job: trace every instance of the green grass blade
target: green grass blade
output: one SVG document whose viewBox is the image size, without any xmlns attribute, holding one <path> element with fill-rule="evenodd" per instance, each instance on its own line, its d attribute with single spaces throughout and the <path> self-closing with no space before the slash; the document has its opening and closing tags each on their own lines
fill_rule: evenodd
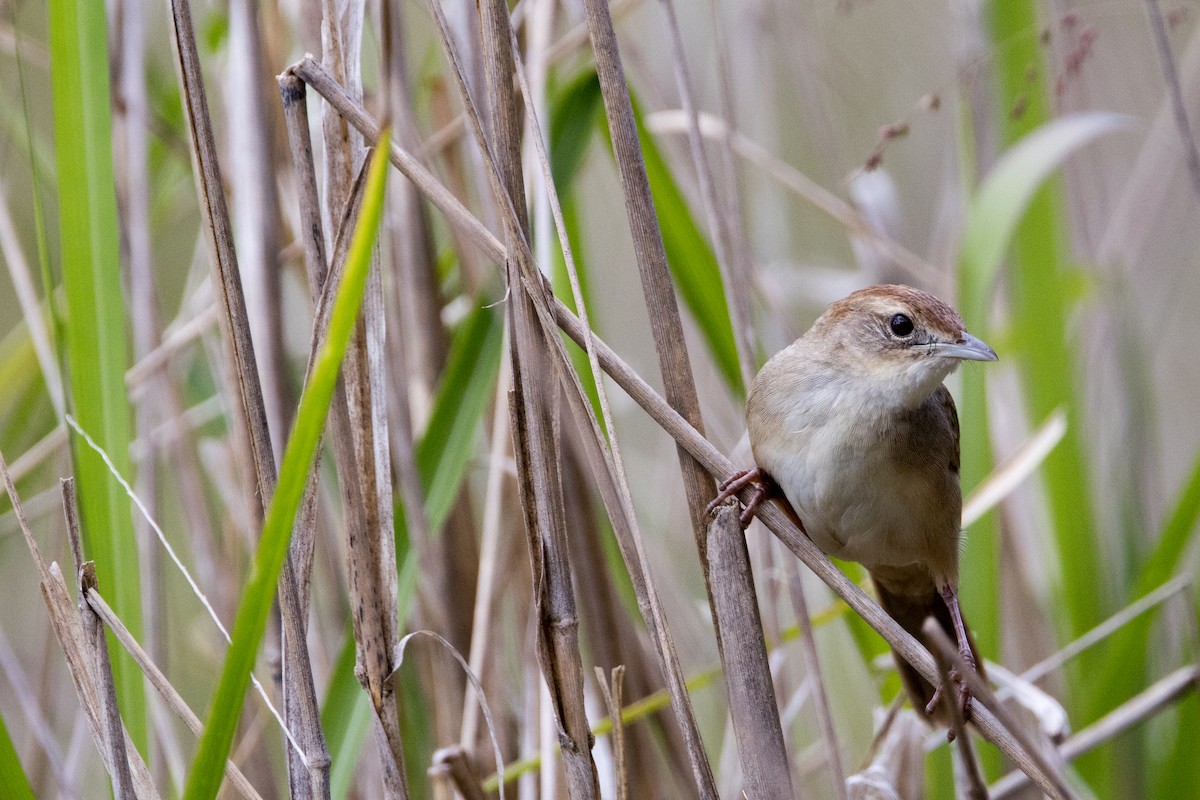
<svg viewBox="0 0 1200 800">
<path fill-rule="evenodd" d="M 502 337 L 501 315 L 493 309 L 478 307 L 464 320 L 453 339 L 448 359 L 435 396 L 432 413 L 424 435 L 416 447 L 415 458 L 425 497 L 430 530 L 437 531 L 445 520 L 458 493 L 463 474 L 472 452 L 471 441 L 488 402 L 494 393 L 495 379 L 499 368 Z"/>
<path fill-rule="evenodd" d="M 960 250 L 961 299 L 964 312 L 975 318 L 966 320 L 970 324 L 982 325 L 1000 264 L 1012 244 L 1019 227 L 1037 193 L 1054 172 L 1074 153 L 1090 142 L 1106 134 L 1131 129 L 1134 118 L 1109 112 L 1091 112 L 1062 117 L 1039 127 L 1020 140 L 998 160 L 972 201 Z"/>
<path fill-rule="evenodd" d="M 1006 152 L 992 169 L 971 204 L 959 256 L 960 307 L 969 330 L 988 341 L 991 337 L 987 328 L 987 312 L 999 267 L 1010 247 L 1021 222 L 1041 186 L 1075 151 L 1102 135 L 1129 127 L 1129 118 L 1109 113 L 1090 113 L 1061 118 L 1036 129 Z M 973 525 L 967 533 L 962 576 L 963 597 L 977 642 L 985 654 L 999 654 L 999 541 L 994 518 L 990 513 Z M 986 370 L 969 365 L 964 371 L 960 415 L 962 430 L 962 480 L 965 491 L 977 485 L 992 469 L 992 455 L 988 437 L 985 383 Z"/>
<path fill-rule="evenodd" d="M 601 115 L 602 99 L 597 74 L 593 68 L 578 73 L 554 94 L 549 115 L 549 152 L 552 178 L 560 196 L 564 198 L 570 194 L 570 189 L 581 166 L 586 152 L 592 141 L 592 135 L 604 121 Z"/>
<path fill-rule="evenodd" d="M 732 325 L 718 263 L 705 235 L 695 221 L 687 202 L 656 144 L 645 128 L 643 115 L 631 89 L 631 97 L 645 165 L 670 271 L 680 296 L 694 318 L 722 376 L 735 394 L 742 396 L 745 392 L 739 365 Z M 608 128 L 602 115 L 591 113 L 599 96 L 598 78 L 593 70 L 588 70 L 573 80 L 552 117 L 565 118 L 572 113 L 596 122 L 596 130 L 603 135 L 612 151 Z M 552 156 L 559 165 L 554 175 L 556 186 L 567 183 L 582 159 L 582 145 L 576 142 L 568 145 L 566 154 Z M 570 133 L 578 123 L 572 118 Z"/>
<path fill-rule="evenodd" d="M 746 389 L 742 381 L 730 315 L 717 259 L 704 234 L 696 222 L 684 196 L 656 144 L 645 128 L 643 116 L 635 99 L 633 107 L 649 181 L 669 266 L 680 294 L 695 319 L 723 377 L 736 395 L 744 396 Z"/>
<path fill-rule="evenodd" d="M 387 170 L 388 132 L 382 132 L 370 165 L 359 221 L 355 229 L 342 280 L 334 300 L 327 338 L 313 365 L 283 457 L 276 492 L 267 509 L 262 534 L 235 619 L 230 646 L 186 786 L 186 800 L 211 800 L 218 792 L 255 658 L 266 624 L 274 593 L 287 553 L 294 521 L 306 486 L 308 473 L 316 454 L 338 376 L 359 312 L 382 213 Z"/>
<path fill-rule="evenodd" d="M 127 366 L 126 313 L 121 292 L 118 225 L 112 150 L 106 15 L 104 4 L 85 0 L 50 0 L 49 11 L 52 86 L 62 266 L 67 303 L 66 347 L 71 405 L 81 426 L 107 451 L 120 474 L 132 475 L 129 456 L 130 422 L 124 379 Z M 134 635 L 140 637 L 142 622 L 138 557 L 130 506 L 98 454 L 72 437 L 75 471 L 85 544 L 111 594 L 113 608 Z M 141 674 L 130 659 L 121 653 L 113 658 L 114 679 L 122 717 L 134 744 L 144 753 L 147 745 L 147 715 Z"/>
<path fill-rule="evenodd" d="M 1095 538 L 1094 514 L 1084 447 L 1081 396 L 1076 389 L 1075 366 L 1067 333 L 1069 273 L 1064 267 L 1068 226 L 1060 189 L 1051 183 L 1030 196 L 1025 216 L 1014 232 L 1008 288 L 1014 333 L 1018 334 L 1027 409 L 1034 419 L 1043 419 L 1059 407 L 1066 409 L 1069 428 L 1062 442 L 1047 459 L 1042 470 L 1053 525 L 1053 535 L 1063 569 L 1058 599 L 1067 612 L 1059 627 L 1064 634 L 1077 635 L 1098 622 L 1114 606 L 1113 581 L 1106 580 Z M 1052 117 L 1043 54 L 1037 37 L 1040 25 L 1038 4 L 1030 0 L 1000 0 L 989 7 L 992 39 L 996 48 L 996 68 L 1002 143 L 1008 147 L 1047 122 Z"/>
<path fill-rule="evenodd" d="M 358 754 L 371 724 L 372 714 L 368 696 L 354 674 L 356 659 L 356 643 L 351 629 L 347 628 L 339 654 L 332 670 L 321 713 L 322 726 L 331 755 L 330 792 L 332 800 L 342 800 L 348 793 L 358 770 Z"/>
<path fill-rule="evenodd" d="M 1134 620 L 1110 641 L 1103 669 L 1098 680 L 1092 682 L 1087 700 L 1086 719 L 1095 719 L 1115 705 L 1139 691 L 1144 681 L 1146 657 L 1154 614 L 1145 614 Z M 1185 552 L 1194 539 L 1200 514 L 1200 455 L 1196 461 L 1175 505 L 1156 541 L 1156 546 L 1140 570 L 1129 599 L 1130 603 L 1147 594 L 1171 578 L 1180 567 Z"/>
<path fill-rule="evenodd" d="M 0 715 L 0 800 L 33 800 L 34 796 L 33 792 L 10 737 L 4 719 Z"/>
</svg>

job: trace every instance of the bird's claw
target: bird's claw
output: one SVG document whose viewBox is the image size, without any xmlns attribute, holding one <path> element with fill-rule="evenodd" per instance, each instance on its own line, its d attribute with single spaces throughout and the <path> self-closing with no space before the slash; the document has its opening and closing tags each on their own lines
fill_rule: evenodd
<svg viewBox="0 0 1200 800">
<path fill-rule="evenodd" d="M 950 680 L 958 690 L 958 711 L 964 723 L 970 722 L 972 715 L 972 704 L 973 695 L 957 668 L 950 668 L 949 673 Z M 940 683 L 936 688 L 932 697 L 925 709 L 926 716 L 932 716 L 942 698 L 945 685 Z M 964 649 L 959 655 L 970 669 L 976 670 L 974 655 L 968 649 Z M 947 741 L 953 742 L 955 738 L 954 728 L 952 726 L 947 732 Z"/>
<path fill-rule="evenodd" d="M 752 520 L 756 509 L 767 496 L 769 492 L 764 483 L 762 471 L 757 468 L 750 470 L 743 470 L 735 472 L 721 482 L 717 496 L 707 505 L 705 511 L 707 515 L 716 512 L 717 507 L 746 487 L 753 484 L 750 495 L 739 517 L 739 521 L 743 528 L 747 527 Z"/>
</svg>

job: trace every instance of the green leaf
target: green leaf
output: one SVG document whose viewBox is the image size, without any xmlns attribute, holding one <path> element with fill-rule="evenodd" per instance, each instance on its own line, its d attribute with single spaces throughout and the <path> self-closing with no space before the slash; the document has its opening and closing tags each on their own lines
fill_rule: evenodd
<svg viewBox="0 0 1200 800">
<path fill-rule="evenodd" d="M 735 394 L 744 396 L 745 390 L 741 376 L 731 320 L 717 259 L 692 214 L 684 196 L 653 139 L 646 130 L 642 113 L 631 89 L 631 98 L 645 165 L 670 271 L 683 302 L 694 318 L 722 376 Z M 612 151 L 608 128 L 602 118 L 598 118 L 601 132 Z M 579 84 L 596 79 L 593 69 L 576 79 Z M 585 96 L 588 89 L 582 86 L 577 92 Z"/>
<path fill-rule="evenodd" d="M 4 719 L 0 715 L 0 800 L 33 800 L 34 796 L 33 792 L 9 735 Z"/>
<path fill-rule="evenodd" d="M 1154 612 L 1140 615 L 1110 640 L 1104 665 L 1088 696 L 1087 719 L 1097 718 L 1111 707 L 1140 690 L 1144 677 L 1152 623 L 1155 616 Z M 1200 514 L 1200 454 L 1171 512 L 1157 538 L 1156 546 L 1140 570 L 1129 599 L 1130 603 L 1147 594 L 1170 579 L 1180 568 L 1183 556 L 1194 539 Z"/>
<path fill-rule="evenodd" d="M 275 590 L 287 553 L 295 518 L 319 444 L 340 368 L 358 317 L 381 217 L 388 164 L 388 130 L 383 130 L 372 157 L 361 208 L 341 282 L 334 299 L 327 338 L 315 360 L 284 453 L 276 491 L 267 508 L 262 534 L 234 623 L 232 640 L 186 785 L 186 800 L 211 800 L 218 792 L 260 641 L 264 633 Z"/>
<path fill-rule="evenodd" d="M 1010 149 L 997 161 L 972 201 L 959 255 L 960 275 L 970 288 L 960 300 L 971 318 L 968 322 L 983 321 L 998 269 L 1029 206 L 1041 186 L 1071 155 L 1090 142 L 1104 135 L 1133 128 L 1134 118 L 1124 115 L 1105 112 L 1090 112 L 1060 117 L 1034 130 Z"/>
<path fill-rule="evenodd" d="M 472 451 L 471 441 L 484 411 L 494 392 L 495 379 L 499 368 L 502 337 L 501 315 L 493 309 L 478 307 L 463 321 L 452 342 L 449 356 L 434 399 L 433 410 L 424 435 L 416 447 L 415 458 L 425 496 L 426 510 L 431 531 L 439 530 L 459 492 L 459 486 Z"/>
<path fill-rule="evenodd" d="M 598 78 L 594 68 L 579 73 L 555 94 L 550 112 L 549 129 L 549 151 L 552 178 L 560 196 L 566 196 L 581 165 L 598 123 L 604 122 L 600 116 L 602 101 Z"/>
<path fill-rule="evenodd" d="M 987 340 L 987 312 L 998 269 L 1040 187 L 1071 154 L 1102 135 L 1129 128 L 1130 118 L 1110 113 L 1089 113 L 1060 118 L 1034 130 L 1003 155 L 986 178 L 971 205 L 959 256 L 960 306 L 969 329 Z M 964 602 L 969 608 L 977 641 L 986 653 L 998 653 L 1000 556 L 995 521 L 988 515 L 969 530 L 963 570 Z M 964 487 L 974 486 L 990 471 L 992 458 L 987 431 L 985 369 L 969 369 L 964 372 L 962 396 L 962 476 Z M 1085 490 L 1082 465 L 1076 455 L 1063 459 L 1057 452 L 1047 460 L 1059 468 L 1051 469 L 1056 507 L 1079 507 L 1078 493 Z M 1061 374 L 1070 375 L 1071 363 L 1064 331 L 1051 323 L 1061 310 L 1040 317 L 1033 357 L 1040 365 L 1050 353 Z M 1034 274 L 1044 296 L 1057 296 L 1060 309 L 1067 302 L 1060 286 L 1065 279 L 1053 256 L 1054 248 L 1048 244 L 1049 262 L 1024 270 Z M 1073 553 L 1071 563 L 1079 562 L 1080 536 L 1091 537 L 1091 525 L 1056 528 L 1061 554 Z M 1077 621 L 1087 618 L 1082 605 L 1092 602 L 1068 586 L 1067 596 L 1078 598 L 1072 618 Z M 1094 581 L 1100 569 L 1094 556 L 1079 571 Z M 1068 381 L 1058 380 L 1054 385 L 1067 387 L 1064 394 L 1055 393 L 1060 405 L 1071 407 Z M 1043 399 L 1034 406 L 1039 409 L 1050 401 Z M 1094 553 L 1094 548 L 1086 545 L 1083 552 Z M 1017 308 L 1016 316 L 1029 314 Z"/>
<path fill-rule="evenodd" d="M 348 627 L 336 661 L 332 670 L 321 713 L 321 721 L 331 758 L 330 791 L 332 800 L 340 800 L 347 795 L 358 770 L 358 754 L 371 724 L 372 714 L 368 696 L 355 676 L 356 646 L 352 629 Z"/>
<path fill-rule="evenodd" d="M 126 313 L 121 292 L 118 221 L 112 155 L 108 52 L 105 5 L 91 0 L 50 0 L 49 9 L 52 85 L 62 264 L 67 303 L 66 342 L 70 403 L 77 421 L 109 455 L 120 474 L 132 475 L 129 456 L 130 424 L 124 377 L 127 366 Z M 130 506 L 98 454 L 71 437 L 83 532 L 87 551 L 112 594 L 112 606 L 135 637 L 140 636 L 142 621 L 137 549 Z M 118 701 L 132 741 L 144 754 L 147 746 L 147 718 L 142 676 L 128 657 L 121 653 L 112 659 Z"/>
</svg>

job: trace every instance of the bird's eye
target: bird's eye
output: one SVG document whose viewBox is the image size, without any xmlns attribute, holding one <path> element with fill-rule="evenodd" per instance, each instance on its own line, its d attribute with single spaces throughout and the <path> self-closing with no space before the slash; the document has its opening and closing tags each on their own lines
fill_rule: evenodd
<svg viewBox="0 0 1200 800">
<path fill-rule="evenodd" d="M 889 329 L 895 336 L 904 337 L 910 335 L 914 329 L 913 321 L 907 316 L 903 314 L 896 314 L 889 320 Z"/>
</svg>

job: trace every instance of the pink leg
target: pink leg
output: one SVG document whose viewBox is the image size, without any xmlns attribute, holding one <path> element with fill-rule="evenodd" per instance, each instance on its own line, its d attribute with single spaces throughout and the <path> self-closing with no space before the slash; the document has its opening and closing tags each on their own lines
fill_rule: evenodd
<svg viewBox="0 0 1200 800">
<path fill-rule="evenodd" d="M 961 659 L 972 671 L 978 671 L 975 658 L 970 646 L 955 589 L 949 586 L 943 586 L 939 592 L 949 610 Z M 951 675 L 960 685 L 959 705 L 964 721 L 970 721 L 970 705 L 972 697 L 969 688 L 958 679 L 957 670 L 951 670 Z M 940 699 L 943 687 L 939 686 L 926 709 L 926 714 L 931 714 Z"/>
</svg>

